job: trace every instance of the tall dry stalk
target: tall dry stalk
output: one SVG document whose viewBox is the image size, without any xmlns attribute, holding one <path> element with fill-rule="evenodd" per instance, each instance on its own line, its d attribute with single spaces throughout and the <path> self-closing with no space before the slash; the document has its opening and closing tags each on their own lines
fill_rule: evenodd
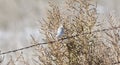
<svg viewBox="0 0 120 65">
<path fill-rule="evenodd" d="M 83 0 L 67 0 L 66 3 L 66 7 L 62 7 L 65 8 L 61 10 L 61 8 L 56 4 L 52 2 L 50 4 L 50 9 L 49 9 L 47 14 L 48 14 L 46 18 L 45 17 L 41 23 L 40 21 L 40 33 L 44 35 L 45 37 L 44 41 L 47 43 L 47 42 L 51 41 L 56 40 L 56 35 L 57 29 L 62 23 L 64 26 L 64 32 L 63 38 L 66 37 L 77 35 L 79 34 L 79 36 L 74 37 L 63 40 L 57 41 L 53 43 L 49 43 L 45 45 L 36 46 L 35 49 L 35 56 L 37 57 L 37 61 L 35 58 L 31 59 L 34 63 L 35 61 L 35 65 L 115 65 L 120 63 L 120 51 L 119 47 L 120 39 L 119 30 L 106 31 L 104 32 L 93 33 L 90 31 L 94 30 L 95 24 L 97 23 L 97 19 L 96 6 L 91 2 L 93 1 Z M 22 55 L 21 53 L 17 58 L 17 60 L 15 61 L 11 58 L 7 65 L 15 65 L 16 62 L 21 62 L 21 59 L 24 65 L 30 65 L 30 63 L 26 61 Z M 114 25 L 116 21 L 117 22 L 111 15 L 108 19 L 110 26 L 109 28 L 113 28 L 117 25 Z M 39 43 L 32 37 L 33 41 L 32 43 L 35 44 Z M 89 34 L 81 34 L 84 33 L 88 33 L 89 31 Z M 101 28 L 103 28 L 102 25 Z M 118 22 L 119 24 L 119 21 Z"/>
<path fill-rule="evenodd" d="M 50 4 L 51 8 L 48 12 L 48 16 L 46 20 L 45 18 L 43 22 L 41 22 L 41 30 L 44 31 L 44 35 L 46 36 L 46 42 L 50 41 L 55 40 L 56 31 L 58 27 L 61 23 L 63 24 L 65 29 L 65 33 L 63 37 L 66 37 L 78 34 L 84 33 L 91 32 L 92 29 L 96 22 L 96 6 L 93 5 L 89 2 L 91 1 L 83 0 L 68 0 L 66 3 L 67 5 L 64 12 L 62 12 L 56 4 Z M 94 55 L 95 55 L 94 52 L 95 51 L 94 48 L 96 42 L 95 35 L 91 33 L 92 34 L 84 34 L 77 37 L 65 40 L 60 41 L 54 43 L 50 43 L 49 42 L 48 47 L 44 52 L 46 51 L 51 55 L 47 55 L 45 54 L 40 57 L 40 61 L 42 59 L 43 61 L 42 57 L 45 56 L 46 58 L 43 63 L 43 64 L 52 65 L 56 64 L 57 65 L 93 65 L 95 64 Z"/>
</svg>

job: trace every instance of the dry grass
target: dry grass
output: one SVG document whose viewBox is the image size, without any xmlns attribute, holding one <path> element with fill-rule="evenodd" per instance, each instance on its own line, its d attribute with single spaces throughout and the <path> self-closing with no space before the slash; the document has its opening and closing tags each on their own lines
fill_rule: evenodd
<svg viewBox="0 0 120 65">
<path fill-rule="evenodd" d="M 76 37 L 65 40 L 58 41 L 54 43 L 50 43 L 46 45 L 42 45 L 35 47 L 36 54 L 37 60 L 34 59 L 33 61 L 35 61 L 35 65 L 114 65 L 120 62 L 120 51 L 118 43 L 119 43 L 120 38 L 119 34 L 119 30 L 112 30 L 114 31 L 109 31 L 103 32 L 86 34 L 80 35 Z M 96 7 L 91 1 L 85 0 L 67 0 L 65 10 L 61 12 L 60 8 L 56 4 L 50 3 L 50 10 L 48 11 L 48 15 L 46 18 L 45 17 L 41 23 L 40 21 L 40 26 L 41 33 L 45 35 L 45 37 L 44 41 L 47 42 L 54 40 L 55 40 L 56 31 L 60 24 L 63 24 L 65 29 L 65 33 L 63 37 L 67 37 L 78 34 L 90 32 L 93 30 L 94 30 L 95 24 L 97 24 L 97 18 Z M 116 22 L 112 16 L 110 16 L 109 20 L 110 28 L 114 28 L 116 26 L 114 22 Z M 31 65 L 26 61 L 25 61 L 23 56 L 21 55 L 17 57 L 20 58 L 18 57 L 22 57 L 22 61 L 24 65 Z M 7 65 L 14 65 L 15 61 L 11 59 L 8 63 Z M 33 38 L 33 44 L 35 44 L 37 43 Z M 106 40 L 108 41 L 103 41 Z M 110 46 L 107 45 L 109 44 Z M 18 61 L 20 60 L 16 60 Z M 13 64 L 10 64 L 11 63 Z"/>
</svg>

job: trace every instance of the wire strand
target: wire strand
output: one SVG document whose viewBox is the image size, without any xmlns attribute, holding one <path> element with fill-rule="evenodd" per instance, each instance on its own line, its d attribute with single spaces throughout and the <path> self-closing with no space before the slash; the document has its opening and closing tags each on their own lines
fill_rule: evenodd
<svg viewBox="0 0 120 65">
<path fill-rule="evenodd" d="M 58 42 L 56 41 L 49 41 L 51 42 L 39 43 L 25 47 L 17 49 L 4 52 L 0 54 L 1 55 L 8 54 L 14 52 L 20 51 L 23 50 L 34 47 L 40 45 L 45 44 Z M 76 37 L 80 35 L 87 34 L 95 33 L 98 32 L 102 32 L 106 31 L 115 30 L 116 28 L 116 30 L 120 28 L 120 26 L 116 27 L 115 27 L 107 29 L 98 30 L 90 32 L 85 33 L 77 34 L 76 35 L 63 38 L 59 39 L 58 41 L 67 39 Z"/>
</svg>

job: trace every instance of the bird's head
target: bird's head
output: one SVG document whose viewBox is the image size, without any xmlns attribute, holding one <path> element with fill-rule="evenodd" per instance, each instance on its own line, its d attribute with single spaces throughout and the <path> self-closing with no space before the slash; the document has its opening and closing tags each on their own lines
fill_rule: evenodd
<svg viewBox="0 0 120 65">
<path fill-rule="evenodd" d="M 62 24 L 60 24 L 60 28 L 64 28 L 64 25 Z"/>
</svg>

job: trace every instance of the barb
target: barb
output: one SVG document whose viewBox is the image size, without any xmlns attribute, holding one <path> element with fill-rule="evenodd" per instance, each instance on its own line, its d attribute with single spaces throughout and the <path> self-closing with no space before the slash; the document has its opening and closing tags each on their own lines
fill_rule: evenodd
<svg viewBox="0 0 120 65">
<path fill-rule="evenodd" d="M 114 62 L 116 63 L 112 63 L 115 64 L 120 64 L 120 62 Z"/>
<path fill-rule="evenodd" d="M 55 43 L 57 41 L 49 41 L 51 42 L 39 43 L 25 47 L 13 50 L 4 52 L 0 54 L 1 55 L 8 54 L 14 52 L 20 51 L 23 50 L 34 47 L 39 45 L 51 43 Z M 76 37 L 80 35 L 87 34 L 95 33 L 98 32 L 102 32 L 106 31 L 115 30 L 116 28 L 116 30 L 120 28 L 120 26 L 116 27 L 115 27 L 107 29 L 98 30 L 90 32 L 78 34 L 73 36 L 66 37 L 58 40 L 58 41 L 67 39 Z"/>
</svg>

